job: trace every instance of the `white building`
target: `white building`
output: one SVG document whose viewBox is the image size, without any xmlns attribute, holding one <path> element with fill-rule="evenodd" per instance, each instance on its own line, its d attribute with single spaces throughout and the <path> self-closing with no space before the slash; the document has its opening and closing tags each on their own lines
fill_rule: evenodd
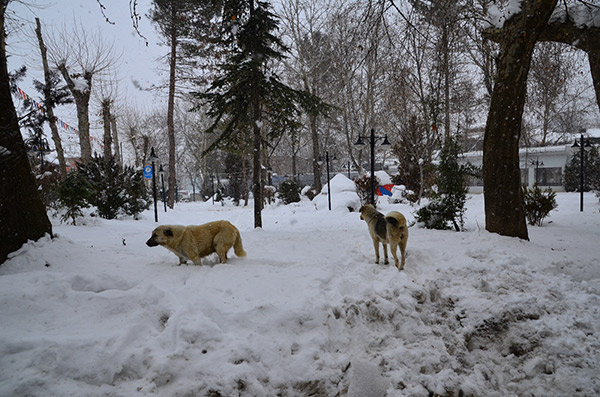
<svg viewBox="0 0 600 397">
<path fill-rule="evenodd" d="M 553 146 L 529 148 L 520 148 L 519 153 L 522 186 L 533 187 L 535 183 L 543 189 L 548 187 L 555 191 L 564 191 L 563 182 L 564 168 L 571 157 L 574 149 L 569 145 L 563 145 L 559 146 Z M 460 164 L 470 163 L 478 167 L 482 166 L 483 151 L 476 151 L 462 154 L 459 160 Z M 483 181 L 479 178 L 472 178 L 470 184 L 469 193 L 479 193 L 483 192 Z"/>
<path fill-rule="evenodd" d="M 550 188 L 554 191 L 564 191 L 563 180 L 564 171 L 566 164 L 570 161 L 574 151 L 581 149 L 572 147 L 574 141 L 579 142 L 580 135 L 573 134 L 573 139 L 569 144 L 557 146 L 551 146 L 528 148 L 520 148 L 519 153 L 522 186 L 533 187 L 536 183 L 541 189 Z M 482 167 L 483 151 L 476 151 L 463 153 L 459 159 L 460 164 L 470 163 L 478 167 Z M 600 128 L 586 129 L 584 135 L 584 139 L 589 140 L 594 146 L 600 143 Z M 472 178 L 470 182 L 469 193 L 483 193 L 483 183 L 481 179 Z"/>
</svg>

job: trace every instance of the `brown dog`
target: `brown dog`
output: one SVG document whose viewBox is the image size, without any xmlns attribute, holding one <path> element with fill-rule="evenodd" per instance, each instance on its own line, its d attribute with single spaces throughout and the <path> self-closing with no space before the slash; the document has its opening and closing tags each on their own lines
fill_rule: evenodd
<svg viewBox="0 0 600 397">
<path fill-rule="evenodd" d="M 220 220 L 196 226 L 164 225 L 155 228 L 150 239 L 145 244 L 151 247 L 160 245 L 168 249 L 174 253 L 179 257 L 180 261 L 179 265 L 185 263 L 188 259 L 193 261 L 197 265 L 201 265 L 201 258 L 216 252 L 218 255 L 221 263 L 226 263 L 228 250 L 233 246 L 235 254 L 239 257 L 244 257 L 246 253 L 243 248 L 240 234 L 237 228 L 228 221 Z"/>
<path fill-rule="evenodd" d="M 361 207 L 360 212 L 360 218 L 366 221 L 374 246 L 376 258 L 376 263 L 379 263 L 379 243 L 381 242 L 383 246 L 385 264 L 389 264 L 387 249 L 387 244 L 390 244 L 390 249 L 395 261 L 395 265 L 399 270 L 403 270 L 405 263 L 405 254 L 408 236 L 408 230 L 405 217 L 397 211 L 393 211 L 384 216 L 381 212 L 378 212 L 372 205 L 368 204 Z M 397 248 L 399 245 L 402 257 L 400 267 L 397 253 Z"/>
</svg>

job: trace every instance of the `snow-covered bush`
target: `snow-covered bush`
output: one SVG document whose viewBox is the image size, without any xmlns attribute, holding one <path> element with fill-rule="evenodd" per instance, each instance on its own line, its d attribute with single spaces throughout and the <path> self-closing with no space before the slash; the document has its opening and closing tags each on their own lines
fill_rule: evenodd
<svg viewBox="0 0 600 397">
<path fill-rule="evenodd" d="M 465 206 L 467 198 L 467 177 L 473 174 L 475 170 L 469 165 L 459 165 L 457 159 L 458 159 L 459 147 L 456 141 L 451 138 L 447 138 L 444 147 L 441 152 L 441 159 L 440 163 L 437 167 L 437 175 L 436 179 L 437 191 L 435 191 L 430 202 L 427 206 L 421 208 L 416 212 L 415 217 L 418 222 L 423 222 L 426 228 L 441 229 L 449 229 L 453 226 L 456 231 L 461 231 L 464 221 Z"/>
<path fill-rule="evenodd" d="M 552 210 L 557 207 L 556 198 L 556 193 L 549 188 L 542 191 L 536 184 L 533 189 L 529 189 L 524 192 L 524 207 L 527 220 L 530 225 L 542 226 L 544 220 Z"/>
<path fill-rule="evenodd" d="M 282 200 L 284 204 L 288 204 L 300 201 L 300 189 L 298 183 L 294 180 L 287 180 L 282 182 L 279 188 L 279 193 L 278 197 Z"/>
<path fill-rule="evenodd" d="M 73 172 L 59 187 L 59 200 L 67 210 L 62 220 L 71 218 L 75 223 L 75 217 L 80 216 L 82 208 L 93 206 L 97 208 L 99 216 L 110 220 L 120 215 L 131 215 L 135 216 L 150 206 L 149 196 L 144 184 L 142 171 L 128 166 L 121 167 L 114 158 L 106 159 L 96 156 L 89 164 L 78 164 L 78 170 Z"/>
</svg>

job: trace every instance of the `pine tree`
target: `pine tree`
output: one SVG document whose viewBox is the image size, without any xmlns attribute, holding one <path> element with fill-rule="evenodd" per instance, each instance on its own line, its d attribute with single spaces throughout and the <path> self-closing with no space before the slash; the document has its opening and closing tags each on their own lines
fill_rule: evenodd
<svg viewBox="0 0 600 397">
<path fill-rule="evenodd" d="M 439 166 L 437 167 L 438 175 L 436 181 L 437 187 L 437 191 L 428 205 L 418 210 L 416 214 L 416 218 L 419 222 L 423 222 L 427 228 L 442 229 L 449 229 L 451 224 L 457 232 L 463 228 L 464 222 L 464 215 L 468 189 L 467 182 L 467 176 L 475 174 L 475 169 L 469 165 L 460 165 L 458 162 L 458 156 L 460 152 L 460 148 L 456 140 L 448 135 L 441 153 Z"/>
<path fill-rule="evenodd" d="M 600 178 L 600 158 L 597 147 L 593 147 L 588 151 L 584 149 L 584 179 L 583 188 L 584 192 L 588 192 L 594 188 Z M 580 150 L 576 150 L 570 160 L 565 166 L 563 185 L 567 192 L 580 191 L 581 154 Z"/>
<path fill-rule="evenodd" d="M 144 184 L 143 175 L 141 171 L 128 166 L 121 167 L 114 157 L 107 158 L 95 156 L 90 162 L 78 165 L 78 170 L 70 174 L 66 180 L 58 188 L 59 200 L 67 211 L 62 220 L 72 219 L 75 224 L 75 218 L 83 213 L 80 209 L 92 206 L 97 208 L 99 216 L 108 219 L 113 219 L 119 215 L 129 215 L 136 216 L 150 206 L 149 196 Z"/>
<path fill-rule="evenodd" d="M 218 66 L 219 75 L 206 90 L 196 95 L 202 105 L 208 105 L 207 113 L 214 121 L 207 130 L 208 133 L 219 133 L 217 138 L 206 152 L 219 148 L 227 149 L 230 144 L 236 147 L 239 141 L 238 134 L 252 133 L 253 178 L 254 211 L 255 227 L 262 227 L 261 214 L 263 197 L 261 180 L 262 160 L 261 154 L 264 144 L 278 134 L 295 127 L 302 108 L 313 110 L 321 105 L 319 100 L 301 91 L 292 89 L 283 83 L 273 68 L 273 62 L 283 59 L 287 49 L 279 38 L 272 33 L 278 29 L 278 22 L 271 10 L 271 6 L 267 1 L 242 0 L 238 1 L 223 1 L 221 10 L 222 26 L 220 45 L 226 50 L 224 62 Z M 275 127 L 265 133 L 267 123 Z"/>
</svg>

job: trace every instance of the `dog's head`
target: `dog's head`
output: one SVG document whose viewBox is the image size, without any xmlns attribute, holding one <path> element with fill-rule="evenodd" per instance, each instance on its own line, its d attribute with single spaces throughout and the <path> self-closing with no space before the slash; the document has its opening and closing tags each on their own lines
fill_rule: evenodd
<svg viewBox="0 0 600 397">
<path fill-rule="evenodd" d="M 360 219 L 368 221 L 372 216 L 373 212 L 376 212 L 375 208 L 370 204 L 364 204 L 360 209 Z"/>
<path fill-rule="evenodd" d="M 169 239 L 173 237 L 174 235 L 172 228 L 169 226 L 163 225 L 154 229 L 151 237 L 147 240 L 146 245 L 152 247 L 159 245 L 166 245 Z"/>
</svg>

